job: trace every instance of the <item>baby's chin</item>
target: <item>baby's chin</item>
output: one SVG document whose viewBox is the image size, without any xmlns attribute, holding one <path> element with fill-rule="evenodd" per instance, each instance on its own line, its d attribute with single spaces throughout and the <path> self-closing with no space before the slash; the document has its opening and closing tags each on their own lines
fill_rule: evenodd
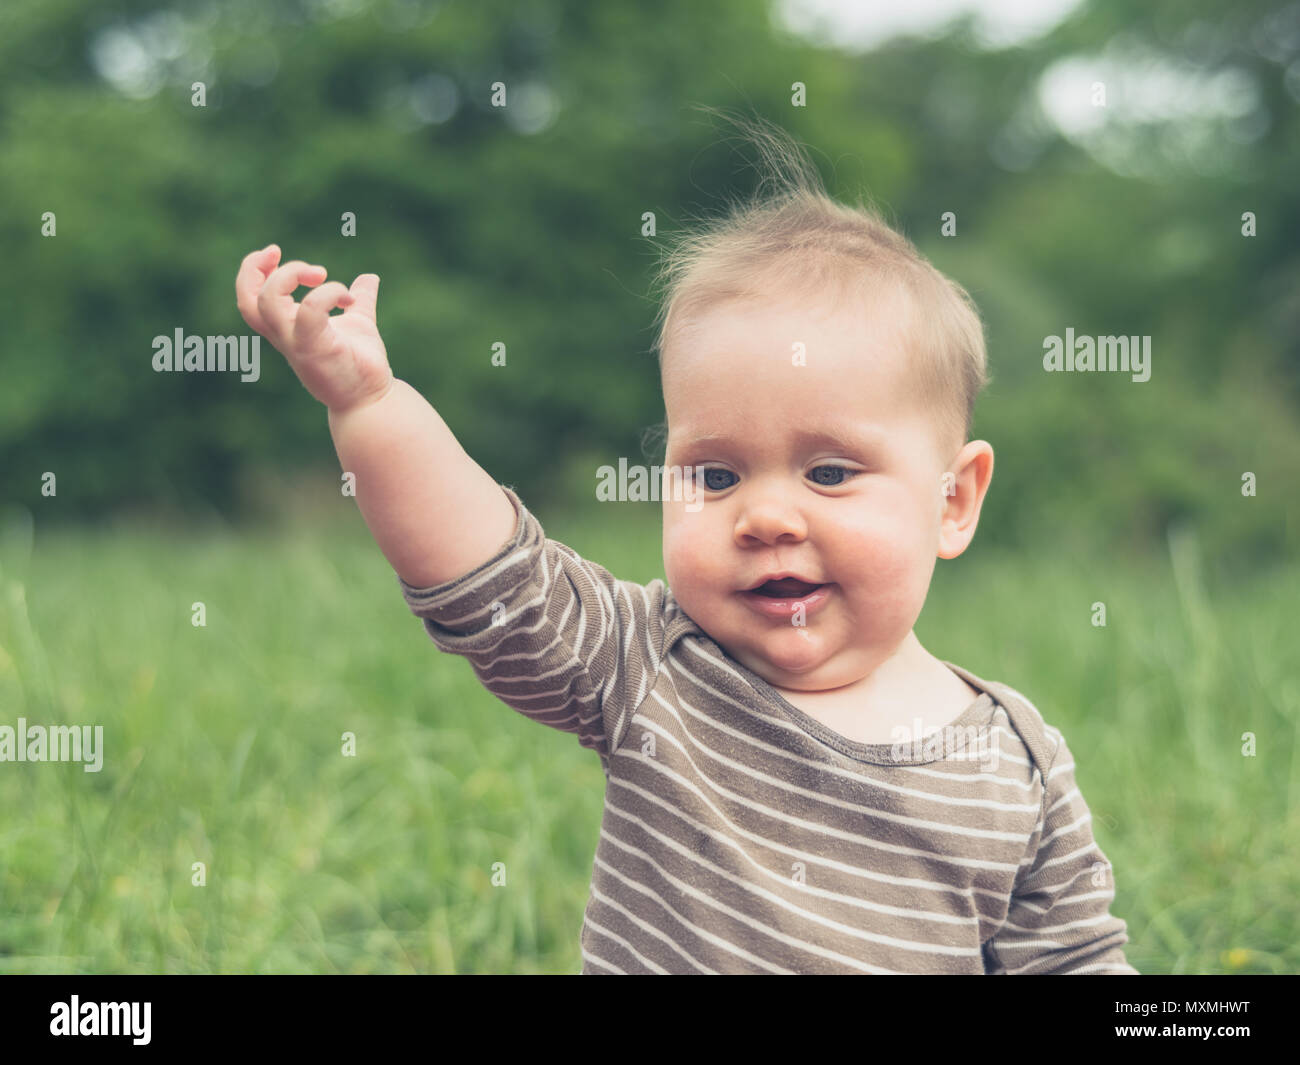
<svg viewBox="0 0 1300 1065">
<path fill-rule="evenodd" d="M 745 643 L 748 658 L 756 663 L 751 668 L 771 684 L 803 690 L 814 690 L 836 686 L 833 682 L 823 683 L 821 674 L 831 657 L 831 650 L 822 638 L 805 627 L 791 626 L 787 629 L 765 633 L 756 631 L 746 635 Z"/>
</svg>

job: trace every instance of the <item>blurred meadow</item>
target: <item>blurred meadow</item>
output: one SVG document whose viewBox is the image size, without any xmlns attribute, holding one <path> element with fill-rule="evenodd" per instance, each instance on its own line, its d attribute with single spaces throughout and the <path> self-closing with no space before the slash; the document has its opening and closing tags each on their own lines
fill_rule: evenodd
<svg viewBox="0 0 1300 1065">
<path fill-rule="evenodd" d="M 259 379 L 152 371 L 153 336 L 249 334 L 233 303 L 240 257 L 271 242 L 342 279 L 380 274 L 379 321 L 396 374 L 421 389 L 485 469 L 518 490 L 551 535 L 628 580 L 663 577 L 658 503 L 596 503 L 597 467 L 655 460 L 644 433 L 664 417 L 650 335 L 655 237 L 641 233 L 647 210 L 662 234 L 752 185 L 743 154 L 694 105 L 754 110 L 805 142 L 834 196 L 871 195 L 939 267 L 969 289 L 984 316 L 993 382 L 978 405 L 974 436 L 993 443 L 997 466 L 974 545 L 938 568 L 917 634 L 932 653 L 1025 692 L 1070 742 L 1098 841 L 1113 866 L 1129 961 L 1144 973 L 1300 973 L 1300 643 L 1291 627 L 1300 595 L 1300 203 L 1300 4 L 1081 0 L 1026 36 L 989 0 L 960 22 L 844 24 L 830 2 L 440 4 L 406 0 L 276 0 L 222 4 L 11 0 L 0 9 L 0 277 L 10 297 L 0 351 L 0 724 L 102 724 L 104 765 L 0 762 L 0 973 L 575 972 L 604 787 L 598 759 L 572 736 L 531 724 L 479 688 L 467 663 L 435 650 L 341 485 L 324 413 L 265 342 Z M 1043 338 L 1070 328 L 1081 334 L 1152 336 L 1152 379 L 1042 372 Z M 489 104 L 494 81 L 509 86 L 507 107 Z"/>
</svg>

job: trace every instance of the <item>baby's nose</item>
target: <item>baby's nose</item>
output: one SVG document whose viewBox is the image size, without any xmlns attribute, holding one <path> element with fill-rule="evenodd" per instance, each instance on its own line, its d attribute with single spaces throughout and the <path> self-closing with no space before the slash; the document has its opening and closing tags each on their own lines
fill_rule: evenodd
<svg viewBox="0 0 1300 1065">
<path fill-rule="evenodd" d="M 737 520 L 735 532 L 737 541 L 743 544 L 757 541 L 767 544 L 775 543 L 781 540 L 803 540 L 807 534 L 806 522 L 798 508 L 788 502 L 770 496 L 745 503 Z"/>
</svg>

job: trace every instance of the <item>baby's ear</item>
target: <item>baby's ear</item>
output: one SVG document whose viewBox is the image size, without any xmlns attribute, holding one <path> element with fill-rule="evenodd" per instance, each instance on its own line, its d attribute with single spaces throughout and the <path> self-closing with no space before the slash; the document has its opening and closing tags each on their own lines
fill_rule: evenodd
<svg viewBox="0 0 1300 1065">
<path fill-rule="evenodd" d="M 939 532 L 938 557 L 947 559 L 957 557 L 967 548 L 975 533 L 982 505 L 991 480 L 993 469 L 993 450 L 986 441 L 970 441 L 963 447 L 954 460 L 950 470 L 941 475 L 941 490 L 943 494 L 943 507 Z"/>
</svg>

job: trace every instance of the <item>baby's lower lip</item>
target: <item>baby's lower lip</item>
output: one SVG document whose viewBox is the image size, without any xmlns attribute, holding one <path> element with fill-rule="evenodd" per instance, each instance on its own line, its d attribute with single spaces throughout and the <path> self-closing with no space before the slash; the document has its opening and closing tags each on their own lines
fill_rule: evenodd
<svg viewBox="0 0 1300 1065">
<path fill-rule="evenodd" d="M 823 605 L 829 598 L 832 588 L 831 584 L 822 584 L 802 596 L 777 598 L 761 595 L 754 591 L 746 591 L 739 593 L 744 601 L 758 613 L 764 616 L 790 620 L 801 605 L 805 616 Z"/>
</svg>

